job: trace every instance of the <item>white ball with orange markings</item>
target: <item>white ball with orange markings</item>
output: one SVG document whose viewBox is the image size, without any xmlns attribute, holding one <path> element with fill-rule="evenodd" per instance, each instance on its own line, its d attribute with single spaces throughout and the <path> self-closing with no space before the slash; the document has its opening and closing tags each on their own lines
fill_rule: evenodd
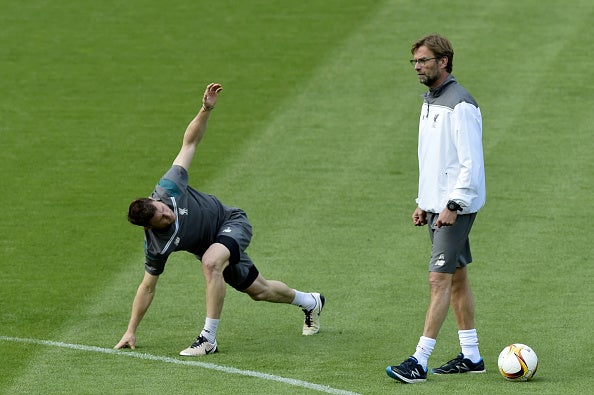
<svg viewBox="0 0 594 395">
<path fill-rule="evenodd" d="M 532 379 L 538 367 L 538 359 L 536 354 L 532 348 L 524 344 L 518 343 L 514 343 L 504 348 L 501 352 L 498 358 L 498 364 L 499 370 L 503 377 L 511 381 L 527 381 Z"/>
</svg>

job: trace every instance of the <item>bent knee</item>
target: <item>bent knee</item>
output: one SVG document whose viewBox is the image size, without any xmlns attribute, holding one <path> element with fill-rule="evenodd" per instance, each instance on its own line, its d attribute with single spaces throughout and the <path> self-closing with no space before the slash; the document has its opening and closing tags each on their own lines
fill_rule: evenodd
<svg viewBox="0 0 594 395">
<path fill-rule="evenodd" d="M 210 246 L 203 255 L 201 259 L 203 268 L 206 272 L 221 272 L 228 266 L 230 257 L 228 249 L 222 244 L 215 243 Z"/>
<path fill-rule="evenodd" d="M 227 261 L 208 259 L 204 259 L 202 262 L 202 269 L 205 274 L 222 274 L 225 268 L 228 266 L 229 262 Z"/>
</svg>

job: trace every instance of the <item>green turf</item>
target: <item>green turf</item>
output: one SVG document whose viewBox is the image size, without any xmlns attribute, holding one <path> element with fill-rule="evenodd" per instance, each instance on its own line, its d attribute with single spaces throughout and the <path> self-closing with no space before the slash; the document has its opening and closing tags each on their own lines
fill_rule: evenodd
<svg viewBox="0 0 594 395">
<path fill-rule="evenodd" d="M 427 1 L 179 1 L 166 6 L 156 1 L 54 1 L 0 2 L 0 142 L 0 165 L 5 216 L 0 231 L 0 394 L 104 393 L 314 394 L 318 390 L 206 368 L 14 340 L 34 339 L 111 349 L 125 331 L 134 292 L 143 274 L 142 231 L 125 223 L 125 212 L 131 198 L 147 195 L 176 155 L 184 128 L 198 107 L 204 84 L 218 80 L 225 88 L 189 175 L 192 184 L 246 210 L 256 231 L 249 252 L 264 275 L 303 290 L 322 290 L 328 301 L 320 334 L 306 339 L 300 335 L 301 312 L 295 307 L 256 303 L 229 288 L 218 339 L 222 353 L 199 360 L 224 367 L 269 374 L 360 394 L 409 393 L 579 394 L 592 387 L 594 305 L 590 212 L 593 206 L 594 92 L 592 69 L 594 4 L 590 1 L 498 1 L 482 3 Z M 470 271 L 476 298 L 478 328 L 487 375 L 429 378 L 427 383 L 411 386 L 399 385 L 384 374 L 385 365 L 398 363 L 413 352 L 422 328 L 428 295 L 426 267 L 429 244 L 426 229 L 413 228 L 410 221 L 416 192 L 416 130 L 422 89 L 408 63 L 410 42 L 434 30 L 449 36 L 455 47 L 454 75 L 477 98 L 483 112 L 488 201 L 478 218 L 472 236 L 474 258 Z M 172 257 L 160 282 L 157 296 L 138 332 L 138 352 L 174 360 L 203 324 L 204 286 L 198 263 L 186 253 Z M 541 361 L 533 383 L 507 383 L 497 373 L 496 355 L 510 341 L 532 345 Z M 454 319 L 447 318 L 430 364 L 435 365 L 453 357 L 459 350 Z"/>
</svg>

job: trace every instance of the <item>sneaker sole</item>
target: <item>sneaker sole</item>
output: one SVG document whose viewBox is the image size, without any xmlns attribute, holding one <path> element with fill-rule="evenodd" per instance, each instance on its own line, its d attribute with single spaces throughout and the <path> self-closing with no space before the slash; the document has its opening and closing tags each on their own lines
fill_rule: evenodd
<svg viewBox="0 0 594 395">
<path fill-rule="evenodd" d="M 386 367 L 386 372 L 388 376 L 403 383 L 407 383 L 410 384 L 415 383 L 426 382 L 426 378 L 424 379 L 409 379 L 400 375 L 397 373 L 393 371 L 391 366 Z"/>
<path fill-rule="evenodd" d="M 486 369 L 484 370 L 478 371 L 474 371 L 456 372 L 452 372 L 448 373 L 444 372 L 436 372 L 432 370 L 430 372 L 431 374 L 438 375 L 443 375 L 460 374 L 464 374 L 468 373 L 475 374 L 479 374 L 486 373 Z"/>
<path fill-rule="evenodd" d="M 180 351 L 179 355 L 181 356 L 196 357 L 218 353 L 218 347 L 216 347 L 212 350 L 208 351 L 205 353 L 193 353 L 190 351 L 184 350 Z"/>
</svg>

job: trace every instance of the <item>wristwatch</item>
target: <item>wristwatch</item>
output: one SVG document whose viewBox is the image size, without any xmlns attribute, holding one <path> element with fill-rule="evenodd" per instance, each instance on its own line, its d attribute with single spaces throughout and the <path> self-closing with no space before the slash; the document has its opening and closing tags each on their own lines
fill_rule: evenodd
<svg viewBox="0 0 594 395">
<path fill-rule="evenodd" d="M 463 210 L 460 204 L 454 201 L 455 200 L 451 200 L 447 202 L 447 206 L 446 206 L 448 210 L 456 212 L 457 211 L 461 211 Z"/>
</svg>

